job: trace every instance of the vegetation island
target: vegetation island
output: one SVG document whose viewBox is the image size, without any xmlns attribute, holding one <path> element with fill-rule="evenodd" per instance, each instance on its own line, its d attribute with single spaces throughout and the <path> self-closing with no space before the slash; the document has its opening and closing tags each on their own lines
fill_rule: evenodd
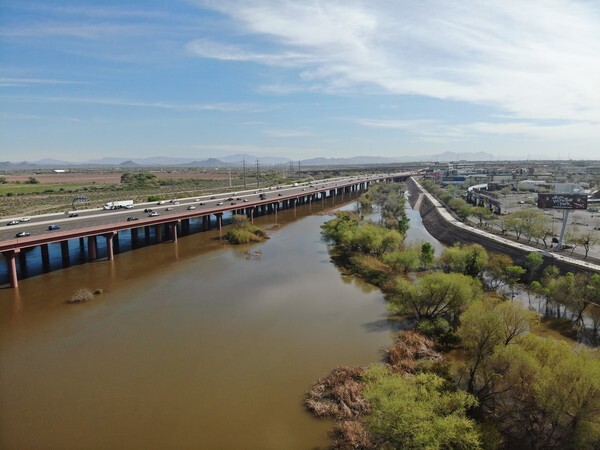
<svg viewBox="0 0 600 450">
<path fill-rule="evenodd" d="M 542 260 L 538 253 L 529 254 L 525 267 L 517 265 L 506 255 L 489 253 L 479 244 L 448 247 L 436 259 L 431 244 L 404 244 L 404 236 L 408 227 L 403 184 L 374 185 L 361 199 L 359 213 L 342 212 L 322 226 L 322 234 L 330 242 L 332 259 L 347 271 L 379 287 L 385 295 L 392 316 L 411 320 L 414 328 L 400 332 L 394 344 L 384 352 L 383 361 L 366 367 L 339 367 L 312 385 L 306 394 L 305 405 L 318 417 L 333 417 L 336 423 L 332 432 L 334 448 L 471 449 L 596 449 L 600 444 L 600 360 L 596 350 L 569 340 L 549 337 L 540 323 L 540 312 L 545 319 L 566 321 L 580 329 L 592 322 L 591 343 L 595 342 L 600 317 L 593 305 L 600 302 L 600 275 L 561 273 L 554 265 L 541 270 Z M 374 204 L 382 214 L 378 224 L 365 219 L 363 215 Z M 514 298 L 518 288 L 527 292 L 529 306 Z M 537 312 L 533 307 L 537 298 Z"/>
</svg>

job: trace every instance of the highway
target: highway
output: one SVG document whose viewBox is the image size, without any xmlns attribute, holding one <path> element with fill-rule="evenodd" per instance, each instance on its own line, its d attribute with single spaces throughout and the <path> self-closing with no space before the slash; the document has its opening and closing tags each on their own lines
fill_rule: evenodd
<svg viewBox="0 0 600 450">
<path fill-rule="evenodd" d="M 138 203 L 131 209 L 105 210 L 101 209 L 77 210 L 78 217 L 69 217 L 69 212 L 26 217 L 29 221 L 11 225 L 6 225 L 13 220 L 21 220 L 24 216 L 4 217 L 0 226 L 0 243 L 17 240 L 22 245 L 29 240 L 34 241 L 42 236 L 46 237 L 57 232 L 48 230 L 49 225 L 58 225 L 61 233 L 105 226 L 129 224 L 129 228 L 164 222 L 166 217 L 173 216 L 174 220 L 242 208 L 284 200 L 290 198 L 364 182 L 390 177 L 389 174 L 357 177 L 341 177 L 298 184 L 298 186 L 289 185 L 202 196 L 169 201 Z M 28 232 L 31 236 L 15 238 L 18 232 Z M 157 217 L 150 217 L 150 213 L 144 210 L 151 209 L 160 215 Z M 260 200 L 260 194 L 266 194 L 266 200 Z M 134 217 L 138 220 L 127 222 L 129 217 Z M 194 207 L 193 211 L 187 208 Z"/>
</svg>

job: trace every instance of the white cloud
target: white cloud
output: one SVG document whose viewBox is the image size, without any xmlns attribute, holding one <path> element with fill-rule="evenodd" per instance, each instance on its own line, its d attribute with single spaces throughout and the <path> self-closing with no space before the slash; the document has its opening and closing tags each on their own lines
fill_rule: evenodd
<svg viewBox="0 0 600 450">
<path fill-rule="evenodd" d="M 50 103 L 74 103 L 132 107 L 185 111 L 210 111 L 233 112 L 239 111 L 252 112 L 258 112 L 263 111 L 266 109 L 251 105 L 228 103 L 185 104 L 164 102 L 152 102 L 132 101 L 113 98 L 96 98 L 74 97 L 32 97 L 4 96 L 0 98 L 1 99 L 17 102 Z"/>
<path fill-rule="evenodd" d="M 0 77 L 0 87 L 8 87 L 36 85 L 52 85 L 75 84 L 89 84 L 91 83 L 80 81 L 61 80 L 51 79 L 27 78 L 16 78 Z"/>
<path fill-rule="evenodd" d="M 306 137 L 315 136 L 315 133 L 309 130 L 304 129 L 296 130 L 271 129 L 270 129 L 263 132 L 266 136 L 270 137 L 281 138 L 285 138 Z"/>
<path fill-rule="evenodd" d="M 514 117 L 533 119 L 555 119 L 600 122 L 600 4 L 581 0 L 475 1 L 468 2 L 393 0 L 372 1 L 350 0 L 305 1 L 233 0 L 222 2 L 207 0 L 199 3 L 229 16 L 247 33 L 269 40 L 278 51 L 274 53 L 246 52 L 202 41 L 198 53 L 204 56 L 258 62 L 265 64 L 301 66 L 302 73 L 298 81 L 320 82 L 339 87 L 375 86 L 385 92 L 396 94 L 412 94 L 493 106 Z"/>
</svg>

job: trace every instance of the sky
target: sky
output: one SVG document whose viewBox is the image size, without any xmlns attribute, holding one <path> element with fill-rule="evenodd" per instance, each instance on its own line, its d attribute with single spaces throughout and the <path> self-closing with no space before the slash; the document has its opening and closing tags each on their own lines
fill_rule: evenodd
<svg viewBox="0 0 600 450">
<path fill-rule="evenodd" d="M 133 158 L 167 156 L 198 159 L 244 153 L 259 156 L 278 156 L 298 160 L 316 157 L 386 156 L 420 158 L 445 152 L 487 152 L 491 159 L 600 159 L 600 2 L 596 0 L 418 0 L 116 0 L 0 0 L 0 160 L 31 161 L 48 158 L 79 162 L 104 157 Z"/>
</svg>

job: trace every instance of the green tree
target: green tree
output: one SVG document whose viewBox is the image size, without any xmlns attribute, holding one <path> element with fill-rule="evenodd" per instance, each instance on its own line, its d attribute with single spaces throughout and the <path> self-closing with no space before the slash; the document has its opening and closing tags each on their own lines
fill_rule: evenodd
<svg viewBox="0 0 600 450">
<path fill-rule="evenodd" d="M 529 332 L 530 328 L 539 321 L 539 316 L 535 313 L 518 304 L 490 298 L 473 302 L 461 316 L 461 325 L 457 331 L 468 359 L 465 368 L 465 384 L 468 392 L 475 394 L 484 405 L 491 401 L 493 377 L 485 370 L 489 359 L 499 345 L 508 345 L 521 336 Z"/>
<path fill-rule="evenodd" d="M 506 268 L 513 264 L 512 258 L 506 254 L 496 253 L 491 253 L 489 256 L 485 271 L 486 271 L 487 277 L 485 277 L 485 281 L 489 288 L 493 290 L 499 289 L 505 282 L 505 276 Z"/>
<path fill-rule="evenodd" d="M 29 177 L 27 181 L 24 183 L 29 184 L 39 184 L 39 180 L 38 180 L 34 177 Z"/>
<path fill-rule="evenodd" d="M 520 266 L 516 265 L 513 265 L 506 267 L 504 277 L 505 282 L 509 289 L 511 296 L 511 300 L 516 295 L 517 285 L 520 280 L 526 272 L 526 269 Z"/>
<path fill-rule="evenodd" d="M 527 255 L 524 264 L 528 272 L 528 279 L 530 283 L 537 273 L 540 268 L 543 264 L 543 259 L 542 255 L 536 252 L 532 252 Z"/>
<path fill-rule="evenodd" d="M 387 253 L 383 257 L 383 261 L 391 267 L 396 272 L 400 272 L 405 274 L 410 271 L 414 271 L 418 269 L 420 265 L 420 252 L 416 249 L 412 247 L 406 247 L 406 248 Z"/>
<path fill-rule="evenodd" d="M 457 245 L 445 249 L 440 257 L 439 262 L 442 268 L 446 272 L 456 272 L 475 277 L 480 276 L 487 265 L 488 259 L 488 255 L 485 249 L 479 243 L 465 246 Z"/>
<path fill-rule="evenodd" d="M 434 319 L 439 316 L 445 318 L 452 324 L 456 324 L 458 317 L 471 302 L 481 297 L 481 286 L 479 281 L 471 277 L 456 273 L 448 273 L 434 272 L 423 275 L 414 283 L 400 277 L 396 278 L 390 299 L 391 308 L 397 312 L 414 314 L 418 319 Z"/>
<path fill-rule="evenodd" d="M 494 401 L 487 404 L 506 440 L 506 447 L 546 449 L 554 448 L 569 449 L 595 449 L 600 443 L 600 362 L 587 351 L 574 352 L 570 344 L 554 339 L 546 339 L 529 334 L 522 337 L 516 345 L 502 346 L 497 347 L 485 369 L 492 382 L 490 386 Z"/>
<path fill-rule="evenodd" d="M 435 259 L 435 250 L 432 244 L 428 242 L 424 242 L 421 247 L 420 262 L 422 267 L 426 268 L 432 265 Z"/>
<path fill-rule="evenodd" d="M 472 215 L 476 217 L 479 221 L 479 226 L 483 226 L 484 222 L 487 223 L 493 215 L 491 211 L 488 208 L 484 207 L 472 207 L 470 211 Z"/>
<path fill-rule="evenodd" d="M 462 390 L 447 390 L 443 378 L 431 373 L 423 373 L 412 376 L 393 374 L 383 366 L 372 366 L 366 374 L 367 384 L 363 394 L 373 409 L 366 419 L 367 429 L 373 434 L 378 444 L 376 448 L 429 449 L 481 449 L 481 439 L 475 422 L 467 417 L 466 411 L 477 403 L 473 397 Z"/>
</svg>

